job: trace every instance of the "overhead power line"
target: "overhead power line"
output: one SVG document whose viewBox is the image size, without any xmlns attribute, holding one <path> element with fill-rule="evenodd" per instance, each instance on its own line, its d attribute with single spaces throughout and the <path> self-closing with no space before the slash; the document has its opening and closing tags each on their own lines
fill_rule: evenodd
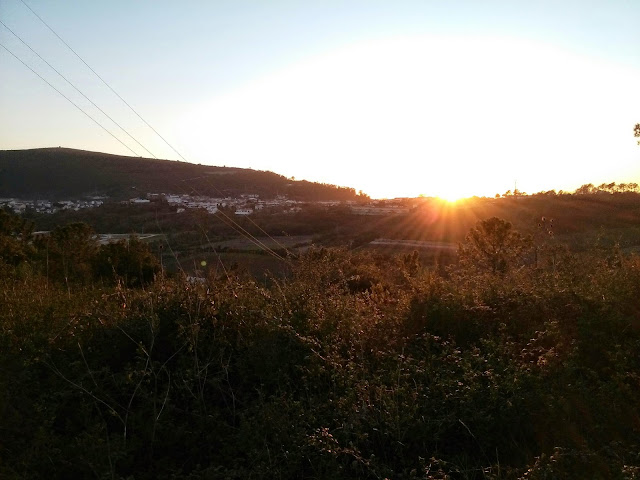
<svg viewBox="0 0 640 480">
<path fill-rule="evenodd" d="M 249 220 L 269 238 L 275 243 L 281 247 L 288 255 L 292 255 L 290 251 L 283 245 L 274 238 L 252 220 L 248 217 L 246 218 Z M 224 196 L 223 192 L 220 191 L 216 186 L 212 184 L 209 178 L 206 175 L 201 177 L 196 178 L 204 178 L 209 185 L 211 187 L 219 193 L 219 194 Z M 220 211 L 225 216 L 224 212 Z M 231 221 L 236 222 L 230 219 Z"/>
<path fill-rule="evenodd" d="M 175 152 L 183 161 L 188 161 L 156 130 L 126 101 L 78 54 L 69 44 L 62 39 L 59 34 L 41 18 L 24 0 L 20 1 L 68 48 L 98 79 L 106 86 L 147 126 Z"/>
<path fill-rule="evenodd" d="M 130 151 L 136 156 L 140 156 L 133 149 L 126 144 L 100 123 L 83 109 L 69 98 L 43 77 L 25 62 L 21 59 L 4 45 L 0 43 L 1 48 L 2 47 L 15 58 L 19 61 L 36 75 L 70 103 L 74 106 L 95 123 Z"/>
<path fill-rule="evenodd" d="M 232 218 L 226 214 L 223 210 L 219 209 L 218 213 L 227 220 L 226 221 L 219 217 L 222 221 L 242 236 L 246 238 L 260 249 L 272 256 L 286 262 L 289 261 L 283 257 L 258 239 L 245 229 L 237 222 Z M 198 195 L 203 196 L 195 187 L 191 186 L 192 191 Z"/>
<path fill-rule="evenodd" d="M 248 216 L 246 216 L 247 220 L 248 220 L 261 231 L 268 237 L 273 241 L 289 255 L 293 256 L 293 255 L 285 245 L 284 245 L 273 237 L 267 232 Z"/>
<path fill-rule="evenodd" d="M 114 95 L 115 95 L 146 125 L 176 153 L 182 160 L 187 161 L 187 159 L 179 152 L 156 130 L 119 94 L 50 26 L 23 0 L 20 1 L 82 62 Z M 230 227 L 270 255 L 287 262 L 287 260 L 255 237 L 234 220 L 227 215 L 222 210 L 220 212 Z M 61 95 L 80 110 L 103 129 L 136 155 L 134 151 L 88 114 L 56 88 L 47 81 L 3 45 L 2 46 L 17 59 L 49 85 Z M 32 51 L 60 75 L 60 73 L 23 41 Z M 259 227 L 261 230 L 278 245 L 281 245 L 267 233 Z M 140 145 L 150 153 L 145 147 Z M 285 246 L 285 251 L 289 253 Z M 14 33 L 15 36 L 22 40 Z"/>
<path fill-rule="evenodd" d="M 143 145 L 125 129 L 78 88 L 59 71 L 54 67 L 9 27 L 5 23 L 0 20 L 0 23 L 8 30 L 21 42 L 53 70 L 88 101 L 117 126 L 134 141 L 148 153 L 155 158 L 157 158 L 152 152 Z"/>
<path fill-rule="evenodd" d="M 287 255 L 292 255 L 288 249 L 269 234 L 257 224 L 252 220 L 248 217 L 246 218 L 249 220 L 269 238 L 276 244 L 283 248 Z M 216 186 L 211 183 L 210 179 L 206 176 L 204 176 L 205 181 L 222 196 L 223 194 Z M 239 226 L 237 227 L 244 229 L 232 219 L 225 214 L 224 212 L 220 211 L 225 217 L 230 218 L 228 219 Z M 248 231 L 246 232 L 253 237 Z M 283 260 L 285 259 L 277 255 Z M 274 254 L 276 252 L 272 250 Z M 263 244 L 265 247 L 267 246 Z"/>
</svg>

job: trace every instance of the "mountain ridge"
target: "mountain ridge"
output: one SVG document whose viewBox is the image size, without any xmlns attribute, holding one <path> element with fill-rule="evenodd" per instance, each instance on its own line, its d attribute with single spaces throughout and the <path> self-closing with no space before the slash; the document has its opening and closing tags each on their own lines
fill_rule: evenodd
<svg viewBox="0 0 640 480">
<path fill-rule="evenodd" d="M 282 194 L 301 200 L 348 200 L 356 197 L 355 189 L 351 188 L 305 181 L 293 181 L 278 173 L 235 167 L 204 165 L 178 161 L 127 156 L 59 147 L 47 147 L 34 149 L 12 150 L 0 150 L 0 197 L 64 199 L 81 197 L 89 195 L 103 195 L 119 200 L 155 193 L 185 194 L 215 197 L 238 196 L 242 194 L 256 194 L 267 198 Z"/>
</svg>

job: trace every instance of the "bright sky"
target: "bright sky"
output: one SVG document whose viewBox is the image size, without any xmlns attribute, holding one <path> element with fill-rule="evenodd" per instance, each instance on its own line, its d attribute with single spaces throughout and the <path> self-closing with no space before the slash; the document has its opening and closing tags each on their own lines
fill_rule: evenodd
<svg viewBox="0 0 640 480">
<path fill-rule="evenodd" d="M 640 121 L 640 1 L 632 0 L 443 1 L 439 0 L 207 1 L 149 1 L 67 2 L 24 0 L 97 72 L 190 162 L 270 170 L 287 176 L 354 187 L 376 197 L 435 195 L 448 197 L 493 194 L 517 187 L 529 193 L 549 189 L 574 189 L 584 183 L 640 181 L 640 148 L 633 137 L 633 126 Z M 128 155 L 128 151 L 0 46 L 0 150 L 59 146 Z M 110 92 L 19 0 L 1 0 L 0 19 L 157 157 L 175 159 L 179 156 Z M 1 24 L 0 42 L 141 156 L 151 156 L 55 73 Z"/>
</svg>

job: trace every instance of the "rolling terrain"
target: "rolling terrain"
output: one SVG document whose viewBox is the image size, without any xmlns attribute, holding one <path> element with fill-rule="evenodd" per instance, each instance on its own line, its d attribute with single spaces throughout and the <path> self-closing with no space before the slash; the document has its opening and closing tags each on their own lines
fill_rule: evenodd
<svg viewBox="0 0 640 480">
<path fill-rule="evenodd" d="M 303 181 L 294 181 L 276 173 L 239 168 L 199 165 L 184 162 L 123 156 L 64 148 L 43 148 L 26 150 L 0 150 L 0 197 L 43 198 L 53 200 L 77 198 L 89 195 L 102 195 L 118 200 L 122 200 L 151 193 L 162 193 L 200 195 L 214 197 L 238 196 L 242 194 L 256 194 L 266 198 L 284 194 L 291 198 L 305 200 L 345 200 L 355 198 L 355 189 Z"/>
</svg>

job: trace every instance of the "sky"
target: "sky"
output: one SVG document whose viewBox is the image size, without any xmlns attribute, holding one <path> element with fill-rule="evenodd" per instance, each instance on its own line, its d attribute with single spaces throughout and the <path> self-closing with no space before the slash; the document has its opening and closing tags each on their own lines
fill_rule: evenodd
<svg viewBox="0 0 640 480">
<path fill-rule="evenodd" d="M 59 146 L 111 153 L 268 170 L 294 178 L 352 187 L 376 198 L 425 196 L 459 197 L 502 193 L 515 188 L 530 193 L 552 189 L 572 190 L 585 183 L 640 182 L 640 150 L 632 131 L 640 116 L 640 1 L 636 0 L 443 0 L 203 1 L 123 0 L 71 2 L 36 0 L 0 0 L 0 43 L 78 106 L 71 103 L 0 46 L 0 149 L 22 149 Z M 25 6 L 25 2 L 160 135 L 162 139 L 137 116 Z M 54 72 L 34 51 L 68 79 L 82 94 Z M 80 109 L 100 123 L 110 134 L 87 117 Z"/>
</svg>

